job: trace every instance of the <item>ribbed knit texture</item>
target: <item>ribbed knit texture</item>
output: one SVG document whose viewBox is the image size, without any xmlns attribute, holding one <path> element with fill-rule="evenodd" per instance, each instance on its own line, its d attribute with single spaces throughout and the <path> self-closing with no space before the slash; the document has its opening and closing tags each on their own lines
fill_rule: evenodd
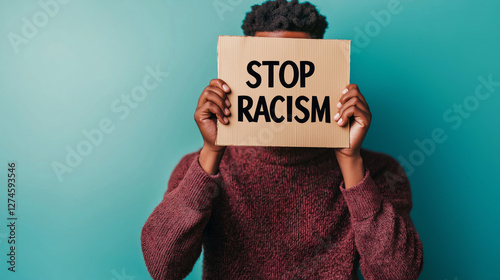
<svg viewBox="0 0 500 280">
<path fill-rule="evenodd" d="M 369 279 L 417 279 L 423 264 L 423 251 L 421 242 L 409 215 L 412 207 L 410 185 L 398 162 L 389 155 L 363 149 L 361 153 L 366 171 L 365 176 L 356 186 L 346 190 L 337 160 L 333 149 L 315 148 L 227 146 L 218 174 L 209 175 L 201 167 L 198 160 L 200 150 L 184 156 L 173 170 L 163 199 L 150 215 L 142 229 L 141 244 L 147 268 L 153 279 L 183 279 L 190 273 L 204 246 L 203 279 L 357 279 L 358 263 L 364 278 Z"/>
</svg>

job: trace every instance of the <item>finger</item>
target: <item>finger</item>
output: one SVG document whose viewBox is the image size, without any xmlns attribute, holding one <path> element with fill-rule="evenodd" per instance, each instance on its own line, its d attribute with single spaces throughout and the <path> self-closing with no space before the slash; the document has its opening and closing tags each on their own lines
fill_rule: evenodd
<svg viewBox="0 0 500 280">
<path fill-rule="evenodd" d="M 340 117 L 338 121 L 337 120 L 338 125 L 343 126 L 346 124 L 351 116 L 354 116 L 357 123 L 358 122 L 362 127 L 367 126 L 369 126 L 370 122 L 370 117 L 368 113 L 362 110 L 355 106 L 350 106 L 352 107 L 347 108 Z"/>
<path fill-rule="evenodd" d="M 357 87 L 354 87 L 350 85 L 342 92 L 341 98 L 340 96 L 339 102 L 343 104 L 344 103 L 349 99 L 353 97 L 358 97 L 361 101 L 362 102 L 366 104 L 366 107 L 369 107 L 364 96 L 362 95 Z"/>
<path fill-rule="evenodd" d="M 354 84 L 350 84 L 345 88 L 339 101 L 340 102 L 343 104 L 344 103 L 348 100 L 347 99 L 357 96 L 362 102 L 366 104 L 366 108 L 367 106 L 369 109 L 368 103 L 367 103 L 365 98 L 360 92 L 358 86 Z"/>
<path fill-rule="evenodd" d="M 225 103 L 223 99 L 216 93 L 210 90 L 205 90 L 200 97 L 200 99 L 199 103 L 203 105 L 204 103 L 209 102 L 209 101 L 214 103 L 223 111 L 225 115 L 229 115 L 230 113 L 229 109 L 227 108 Z"/>
<path fill-rule="evenodd" d="M 227 94 L 230 93 L 230 89 L 228 85 L 222 80 L 218 79 L 213 79 L 215 80 L 211 80 L 210 84 L 203 90 L 212 90 L 218 93 L 225 102 L 227 107 L 231 107 L 231 104 L 228 98 L 227 99 Z M 199 102 L 198 106 L 202 105 L 203 104 Z"/>
<path fill-rule="evenodd" d="M 216 86 L 208 85 L 210 86 L 207 86 L 206 90 L 211 90 L 218 94 L 225 102 L 227 107 L 230 107 L 231 105 L 231 104 L 227 96 L 227 93 L 223 90 Z"/>
<path fill-rule="evenodd" d="M 229 93 L 230 93 L 231 90 L 229 86 L 221 79 L 212 79 L 210 83 L 211 86 L 216 86 L 223 90 L 224 92 Z"/>
<path fill-rule="evenodd" d="M 369 110 L 367 106 L 356 96 L 354 97 L 353 97 L 343 104 L 339 103 L 341 102 L 337 103 L 342 105 L 341 106 L 339 109 L 339 115 L 342 115 L 344 111 L 348 108 L 352 106 L 355 106 L 366 112 L 369 112 Z"/>
<path fill-rule="evenodd" d="M 214 103 L 210 101 L 207 101 L 202 107 L 201 109 L 204 114 L 203 115 L 209 118 L 214 115 L 216 115 L 217 118 L 221 123 L 226 124 L 230 121 L 224 115 L 222 111 L 219 106 Z"/>
</svg>

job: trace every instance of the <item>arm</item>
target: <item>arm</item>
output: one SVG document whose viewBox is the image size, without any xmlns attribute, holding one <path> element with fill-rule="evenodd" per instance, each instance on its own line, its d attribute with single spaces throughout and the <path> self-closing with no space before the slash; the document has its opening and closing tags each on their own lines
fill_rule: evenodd
<svg viewBox="0 0 500 280">
<path fill-rule="evenodd" d="M 147 220 L 141 232 L 141 244 L 146 266 L 153 279 L 182 279 L 188 275 L 192 269 L 201 252 L 202 244 L 202 235 L 211 215 L 212 200 L 218 193 L 219 188 L 222 184 L 222 177 L 219 171 L 219 165 L 226 147 L 215 145 L 218 119 L 224 125 L 228 124 L 227 116 L 231 115 L 229 109 L 231 105 L 226 95 L 232 91 L 225 82 L 219 79 L 214 79 L 201 93 L 194 116 L 196 122 L 204 140 L 203 148 L 199 151 L 183 157 L 174 170 L 168 183 L 168 187 L 163 199 Z"/>
<path fill-rule="evenodd" d="M 142 229 L 141 236 L 141 246 L 147 268 L 153 279 L 183 279 L 190 273 L 201 252 L 202 244 L 202 233 L 210 217 L 212 200 L 217 192 L 216 189 L 223 183 L 220 171 L 213 175 L 204 171 L 199 162 L 199 151 L 183 157 L 173 171 L 169 180 L 167 190 L 162 200 L 149 217 Z"/>
<path fill-rule="evenodd" d="M 344 90 L 337 106 L 339 110 L 334 119 L 340 127 L 350 123 L 350 142 L 349 148 L 336 148 L 336 157 L 344 179 L 340 186 L 341 191 L 349 209 L 355 236 L 355 242 L 360 256 L 361 270 L 364 276 L 369 279 L 416 279 L 422 270 L 423 260 L 422 244 L 410 218 L 410 213 L 412 206 L 410 185 L 407 177 L 399 163 L 391 157 L 382 154 L 372 162 L 366 164 L 365 160 L 373 160 L 362 157 L 361 146 L 370 126 L 372 117 L 367 101 L 361 93 L 357 85 L 351 84 Z M 364 167 L 373 166 L 371 170 Z"/>
<path fill-rule="evenodd" d="M 408 179 L 401 166 L 396 160 L 389 156 L 385 156 L 376 160 L 378 168 L 366 169 L 364 178 L 351 188 L 346 189 L 343 181 L 340 186 L 341 191 L 348 205 L 355 234 L 355 243 L 360 256 L 361 271 L 366 279 L 416 279 L 422 270 L 423 262 L 423 250 L 421 241 L 410 217 L 410 213 L 412 206 L 410 185 Z"/>
</svg>

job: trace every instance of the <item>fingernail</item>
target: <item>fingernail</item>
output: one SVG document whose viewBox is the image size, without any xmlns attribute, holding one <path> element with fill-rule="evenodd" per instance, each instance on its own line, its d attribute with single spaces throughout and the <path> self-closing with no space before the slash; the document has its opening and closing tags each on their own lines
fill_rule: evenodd
<svg viewBox="0 0 500 280">
<path fill-rule="evenodd" d="M 228 108 L 225 108 L 225 114 L 228 115 L 229 115 L 230 112 Z"/>
<path fill-rule="evenodd" d="M 224 84 L 223 87 L 224 91 L 229 92 L 229 89 L 228 85 Z"/>
<path fill-rule="evenodd" d="M 336 122 L 339 117 L 340 116 L 338 112 L 334 117 L 334 119 Z"/>
<path fill-rule="evenodd" d="M 340 125 L 342 122 L 342 118 L 340 118 L 337 123 Z"/>
<path fill-rule="evenodd" d="M 342 94 L 346 94 L 348 91 L 347 87 L 346 90 L 345 88 L 342 92 Z"/>
<path fill-rule="evenodd" d="M 337 108 L 340 108 L 342 105 L 340 101 L 337 105 Z"/>
<path fill-rule="evenodd" d="M 227 117 L 224 117 L 223 119 L 225 123 L 228 123 L 228 121 Z"/>
<path fill-rule="evenodd" d="M 229 99 L 226 99 L 225 102 L 228 107 L 232 106 L 231 105 Z"/>
</svg>

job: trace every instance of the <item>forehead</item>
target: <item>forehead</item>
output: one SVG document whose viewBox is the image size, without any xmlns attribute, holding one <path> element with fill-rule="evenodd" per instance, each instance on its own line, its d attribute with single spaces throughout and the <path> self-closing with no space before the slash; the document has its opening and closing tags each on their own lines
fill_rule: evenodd
<svg viewBox="0 0 500 280">
<path fill-rule="evenodd" d="M 260 31 L 255 33 L 256 38 L 257 37 L 271 37 L 290 38 L 311 38 L 309 34 L 307 32 L 295 31 Z"/>
</svg>

